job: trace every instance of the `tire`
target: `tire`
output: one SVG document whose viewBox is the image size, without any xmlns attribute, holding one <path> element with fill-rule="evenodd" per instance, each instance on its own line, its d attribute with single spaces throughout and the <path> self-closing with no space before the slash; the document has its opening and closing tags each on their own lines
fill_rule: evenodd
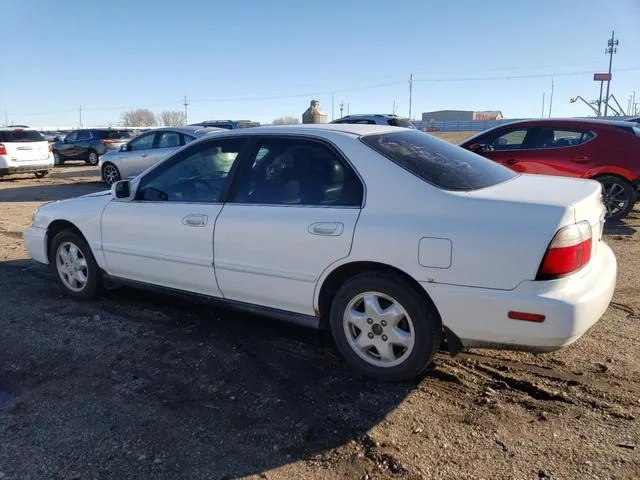
<svg viewBox="0 0 640 480">
<path fill-rule="evenodd" d="M 88 154 L 88 159 L 87 157 L 86 163 L 93 166 L 97 165 L 99 161 L 99 155 L 94 150 L 90 150 Z"/>
<path fill-rule="evenodd" d="M 54 159 L 54 164 L 55 166 L 59 166 L 64 165 L 64 160 L 59 153 L 54 151 L 53 153 Z"/>
<path fill-rule="evenodd" d="M 39 171 L 34 173 L 35 177 L 38 178 L 43 178 L 48 175 L 49 171 L 47 170 L 43 170 L 45 171 Z"/>
<path fill-rule="evenodd" d="M 330 327 L 336 346 L 347 362 L 364 375 L 383 381 L 409 381 L 421 374 L 430 364 L 441 343 L 442 337 L 442 326 L 438 313 L 429 301 L 410 284 L 400 276 L 381 272 L 369 272 L 355 276 L 343 284 L 332 301 L 330 317 Z M 367 298 L 370 305 L 377 305 L 384 315 L 377 315 L 374 308 L 365 308 L 363 298 Z M 399 315 L 392 316 L 389 309 L 394 304 Z M 382 346 L 379 351 L 376 345 Z"/>
<path fill-rule="evenodd" d="M 623 178 L 613 175 L 603 175 L 594 179 L 598 181 L 603 185 L 604 196 L 603 200 L 607 209 L 606 219 L 616 221 L 626 217 L 633 208 L 636 201 L 636 192 L 632 184 Z"/>
<path fill-rule="evenodd" d="M 109 162 L 110 163 L 105 163 L 102 167 L 102 178 L 105 183 L 109 186 L 118 181 L 122 178 L 118 169 L 114 164 Z"/>
<path fill-rule="evenodd" d="M 70 230 L 64 230 L 56 235 L 52 240 L 49 258 L 52 259 L 50 263 L 56 279 L 67 295 L 77 300 L 88 300 L 95 297 L 103 283 L 99 268 L 88 244 L 77 234 Z M 78 253 L 74 253 L 74 246 Z M 68 260 L 65 263 L 65 255 Z M 66 251 L 66 255 L 61 252 Z"/>
</svg>

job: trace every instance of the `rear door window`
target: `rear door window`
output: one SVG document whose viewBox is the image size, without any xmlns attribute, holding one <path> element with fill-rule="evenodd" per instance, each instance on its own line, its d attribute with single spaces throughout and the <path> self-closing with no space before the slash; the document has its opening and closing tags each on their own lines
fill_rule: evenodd
<svg viewBox="0 0 640 480">
<path fill-rule="evenodd" d="M 416 176 L 429 183 L 446 190 L 461 191 L 469 191 L 489 187 L 515 178 L 518 174 L 511 170 L 488 159 L 457 146 L 417 130 L 406 130 L 408 131 L 362 136 L 362 140 L 365 144 Z"/>
<path fill-rule="evenodd" d="M 102 131 L 97 131 L 98 137 L 102 139 L 123 140 L 129 139 L 133 137 L 132 131 L 128 130 L 100 130 Z"/>
<path fill-rule="evenodd" d="M 13 142 L 23 143 L 30 142 L 35 142 L 44 141 L 45 139 L 41 133 L 37 131 L 33 130 L 12 130 L 6 131 L 0 131 L 0 142 L 4 142 L 8 143 Z"/>
<path fill-rule="evenodd" d="M 159 138 L 157 142 L 157 148 L 172 148 L 179 147 L 181 144 L 180 134 L 176 132 L 168 131 L 164 131 L 159 133 Z"/>
</svg>

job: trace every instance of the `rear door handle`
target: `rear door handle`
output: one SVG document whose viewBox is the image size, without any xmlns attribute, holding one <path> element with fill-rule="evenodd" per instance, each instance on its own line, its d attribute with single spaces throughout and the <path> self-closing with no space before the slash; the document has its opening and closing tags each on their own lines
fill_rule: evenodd
<svg viewBox="0 0 640 480">
<path fill-rule="evenodd" d="M 586 155 L 582 155 L 584 156 L 577 156 L 573 158 L 573 162 L 578 163 L 587 163 L 590 159 L 590 157 Z"/>
<path fill-rule="evenodd" d="M 208 218 L 206 215 L 194 214 L 185 216 L 182 220 L 182 224 L 186 226 L 199 227 L 207 225 Z"/>
<path fill-rule="evenodd" d="M 516 159 L 507 159 L 505 162 L 506 164 L 511 165 L 515 164 L 519 161 Z"/>
<path fill-rule="evenodd" d="M 317 222 L 310 225 L 308 229 L 308 232 L 314 235 L 335 236 L 341 235 L 344 229 L 344 224 L 340 222 Z"/>
</svg>

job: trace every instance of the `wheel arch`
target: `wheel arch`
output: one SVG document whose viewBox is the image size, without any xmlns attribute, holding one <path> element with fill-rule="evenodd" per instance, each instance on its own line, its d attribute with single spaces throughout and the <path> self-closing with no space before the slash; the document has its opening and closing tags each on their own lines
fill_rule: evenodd
<svg viewBox="0 0 640 480">
<path fill-rule="evenodd" d="M 332 271 L 326 272 L 320 280 L 314 304 L 316 313 L 320 320 L 321 329 L 328 327 L 328 317 L 332 300 L 339 289 L 349 278 L 362 273 L 375 271 L 386 273 L 402 277 L 413 288 L 415 292 L 426 300 L 434 309 L 438 314 L 438 318 L 442 321 L 439 311 L 431 298 L 425 290 L 415 278 L 398 268 L 381 262 L 360 260 L 344 263 L 336 266 Z"/>
<path fill-rule="evenodd" d="M 82 232 L 76 225 L 71 222 L 67 220 L 61 219 L 57 219 L 50 223 L 47 228 L 46 243 L 46 252 L 48 261 L 51 262 L 51 247 L 53 239 L 57 234 L 63 231 L 68 230 L 72 231 L 80 237 L 91 248 L 89 243 L 86 238 Z"/>
</svg>

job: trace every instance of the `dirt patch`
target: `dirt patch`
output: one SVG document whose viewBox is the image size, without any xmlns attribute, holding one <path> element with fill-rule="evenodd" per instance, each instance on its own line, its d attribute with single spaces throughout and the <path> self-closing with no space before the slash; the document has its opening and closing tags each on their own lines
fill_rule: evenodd
<svg viewBox="0 0 640 480">
<path fill-rule="evenodd" d="M 638 211 L 606 238 L 618 257 L 620 271 L 614 304 L 587 335 L 564 351 L 541 355 L 475 349 L 453 358 L 440 354 L 433 369 L 417 382 L 401 385 L 378 384 L 353 374 L 334 349 L 329 335 L 252 316 L 234 314 L 189 301 L 123 288 L 88 303 L 72 302 L 60 293 L 49 270 L 29 260 L 22 245 L 21 232 L 30 222 L 33 208 L 45 201 L 104 189 L 93 167 L 64 167 L 41 181 L 26 177 L 0 182 L 0 282 L 0 317 L 0 479 L 143 478 L 190 479 L 252 478 L 457 479 L 486 478 L 631 479 L 640 477 L 640 355 L 640 296 L 640 252 Z"/>
</svg>

